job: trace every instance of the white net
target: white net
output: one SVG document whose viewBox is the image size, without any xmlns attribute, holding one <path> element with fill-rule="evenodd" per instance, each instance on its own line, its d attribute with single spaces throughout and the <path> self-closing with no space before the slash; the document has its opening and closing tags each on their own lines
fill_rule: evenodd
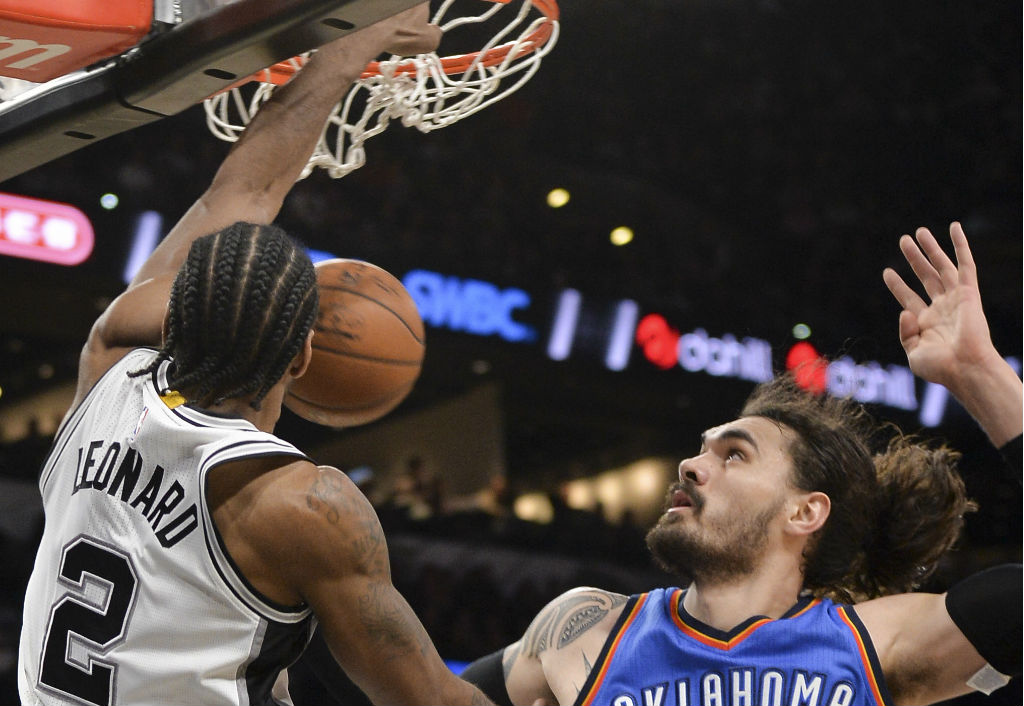
<svg viewBox="0 0 1024 706">
<path fill-rule="evenodd" d="M 385 130 L 393 119 L 426 133 L 442 128 L 479 111 L 519 89 L 536 73 L 542 60 L 558 39 L 558 8 L 553 0 L 512 0 L 508 2 L 481 0 L 444 0 L 431 20 L 443 30 L 442 45 L 456 32 L 488 33 L 478 52 L 440 58 L 435 52 L 410 58 L 394 57 L 372 64 L 334 110 L 300 179 L 307 177 L 316 166 L 325 169 L 332 178 L 340 178 L 365 164 L 364 141 Z M 263 81 L 231 89 L 204 101 L 208 126 L 215 137 L 234 142 L 275 88 L 268 70 Z M 277 73 L 299 71 L 308 54 L 274 68 Z M 476 14 L 464 12 L 467 5 L 480 11 Z"/>
</svg>

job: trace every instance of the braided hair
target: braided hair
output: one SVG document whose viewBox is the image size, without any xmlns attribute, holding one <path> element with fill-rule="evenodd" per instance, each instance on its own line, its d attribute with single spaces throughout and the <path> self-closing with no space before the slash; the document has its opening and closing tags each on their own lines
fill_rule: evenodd
<svg viewBox="0 0 1024 706">
<path fill-rule="evenodd" d="M 956 468 L 960 455 L 946 446 L 933 447 L 900 433 L 893 425 L 878 425 L 859 404 L 849 399 L 812 395 L 799 388 L 789 374 L 757 387 L 740 414 L 769 418 L 796 432 L 789 449 L 793 464 L 793 483 L 802 490 L 825 492 L 832 502 L 828 520 L 804 550 L 804 587 L 816 594 L 847 602 L 912 590 L 933 573 L 944 554 L 955 545 L 963 526 L 963 515 L 976 509 Z"/>
<path fill-rule="evenodd" d="M 251 406 L 258 410 L 264 397 L 299 353 L 317 315 L 318 299 L 315 271 L 309 257 L 283 230 L 275 226 L 238 222 L 218 232 L 195 240 L 173 283 L 169 300 L 166 338 L 156 358 L 147 368 L 133 372 L 133 376 L 154 372 L 165 359 L 173 362 L 168 371 L 168 387 L 184 392 L 200 404 L 217 403 L 225 399 L 251 396 Z"/>
</svg>

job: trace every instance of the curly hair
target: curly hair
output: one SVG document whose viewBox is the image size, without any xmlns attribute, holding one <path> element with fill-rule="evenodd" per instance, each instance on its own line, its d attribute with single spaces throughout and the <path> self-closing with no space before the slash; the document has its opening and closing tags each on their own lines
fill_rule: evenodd
<svg viewBox="0 0 1024 706">
<path fill-rule="evenodd" d="M 891 424 L 877 424 L 860 404 L 848 399 L 811 395 L 797 386 L 791 376 L 781 376 L 756 388 L 743 407 L 741 416 L 758 416 L 774 420 L 796 433 L 789 450 L 793 463 L 793 483 L 802 490 L 823 492 L 832 500 L 828 520 L 804 550 L 804 586 L 815 594 L 846 602 L 913 590 L 934 571 L 943 555 L 955 544 L 963 528 L 963 515 L 977 508 L 968 498 L 956 466 L 961 454 L 945 446 L 932 447 L 902 433 Z"/>
<path fill-rule="evenodd" d="M 147 368 L 131 373 L 138 376 L 154 371 L 164 359 L 173 361 L 168 373 L 168 385 L 204 405 L 230 398 L 251 396 L 251 406 L 259 410 L 262 400 L 301 349 L 318 313 L 318 296 L 315 271 L 309 257 L 299 245 L 277 226 L 238 222 L 215 233 L 195 240 L 172 285 L 168 308 L 167 335 L 155 360 Z"/>
</svg>

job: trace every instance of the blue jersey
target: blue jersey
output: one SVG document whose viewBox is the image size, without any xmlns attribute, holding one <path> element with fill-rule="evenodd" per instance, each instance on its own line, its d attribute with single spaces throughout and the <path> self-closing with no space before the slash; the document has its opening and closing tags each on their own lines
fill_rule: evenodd
<svg viewBox="0 0 1024 706">
<path fill-rule="evenodd" d="M 578 697 L 576 706 L 884 706 L 894 703 L 884 683 L 878 659 L 866 631 L 851 606 L 838 605 L 826 599 L 803 598 L 779 620 L 756 615 L 725 633 L 693 619 L 682 606 L 683 589 L 667 588 L 631 596 Z"/>
</svg>

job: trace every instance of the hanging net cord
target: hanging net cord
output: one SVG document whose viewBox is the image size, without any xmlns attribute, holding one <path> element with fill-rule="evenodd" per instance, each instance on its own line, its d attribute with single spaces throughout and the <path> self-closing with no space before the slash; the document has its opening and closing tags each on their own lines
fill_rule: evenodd
<svg viewBox="0 0 1024 706">
<path fill-rule="evenodd" d="M 477 112 L 515 92 L 537 72 L 541 61 L 555 45 L 558 34 L 558 9 L 553 0 L 522 0 L 516 14 L 478 52 L 442 58 L 433 52 L 410 58 L 396 57 L 370 64 L 329 118 L 312 155 L 300 178 L 306 178 L 316 166 L 325 169 L 332 178 L 340 178 L 365 164 L 364 141 L 385 130 L 393 119 L 426 133 L 447 126 Z M 234 143 L 277 85 L 299 70 L 310 55 L 306 53 L 257 74 L 257 81 L 237 86 L 204 101 L 209 130 L 219 138 Z M 441 27 L 443 37 L 458 27 L 485 23 L 511 4 L 479 2 L 488 8 L 477 15 L 460 16 L 444 22 L 443 18 L 456 0 L 446 0 L 430 20 Z"/>
</svg>

